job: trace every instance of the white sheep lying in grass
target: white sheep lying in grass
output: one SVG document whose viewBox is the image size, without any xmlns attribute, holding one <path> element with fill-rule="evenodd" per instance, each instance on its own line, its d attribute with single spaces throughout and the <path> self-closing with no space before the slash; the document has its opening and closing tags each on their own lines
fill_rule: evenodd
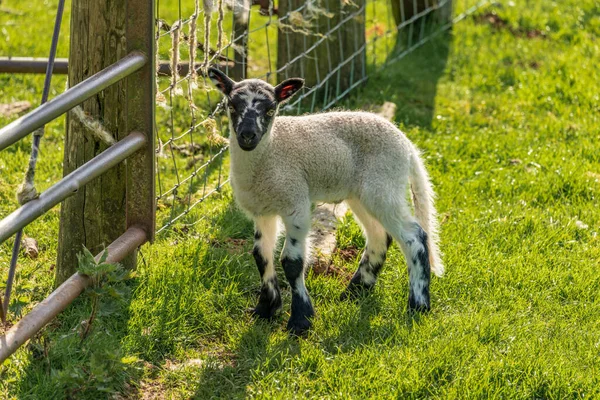
<svg viewBox="0 0 600 400">
<path fill-rule="evenodd" d="M 345 200 L 364 229 L 367 241 L 359 267 L 342 296 L 346 298 L 373 287 L 383 264 L 392 238 L 398 242 L 406 258 L 409 272 L 409 310 L 425 311 L 430 309 L 430 271 L 441 276 L 444 269 L 437 243 L 438 239 L 436 213 L 433 202 L 434 193 L 423 163 L 415 146 L 390 122 L 374 114 L 362 112 L 334 112 L 294 117 L 276 116 L 278 107 L 303 87 L 303 79 L 291 78 L 274 87 L 263 81 L 252 79 L 235 82 L 217 69 L 211 68 L 208 76 L 226 97 L 232 137 L 230 141 L 231 165 L 231 182 L 237 203 L 255 221 L 255 245 L 253 253 L 262 279 L 261 293 L 254 314 L 262 318 L 271 318 L 282 305 L 274 264 L 278 217 L 282 218 L 286 231 L 286 239 L 281 258 L 283 268 L 292 290 L 291 316 L 286 327 L 294 334 L 304 333 L 310 326 L 314 311 L 304 280 L 312 204 L 317 202 L 336 203 Z M 412 191 L 415 214 L 413 217 L 406 195 L 409 183 Z"/>
</svg>

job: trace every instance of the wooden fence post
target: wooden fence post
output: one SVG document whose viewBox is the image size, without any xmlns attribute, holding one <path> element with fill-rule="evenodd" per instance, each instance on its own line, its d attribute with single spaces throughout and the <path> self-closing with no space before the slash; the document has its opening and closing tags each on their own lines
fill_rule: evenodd
<svg viewBox="0 0 600 400">
<path fill-rule="evenodd" d="M 239 81 L 247 78 L 247 67 L 248 61 L 247 57 L 248 47 L 247 43 L 248 39 L 248 24 L 249 12 L 247 16 L 241 15 L 233 15 L 233 39 L 232 43 L 233 53 L 233 65 L 230 71 L 230 77 L 236 81 Z"/>
<path fill-rule="evenodd" d="M 154 1 L 131 0 L 114 2 L 100 2 L 88 0 L 72 0 L 70 49 L 68 77 L 69 85 L 73 86 L 122 58 L 133 50 L 142 50 L 148 57 L 148 63 L 140 71 L 102 91 L 81 105 L 86 115 L 100 122 L 117 142 L 135 129 L 147 135 L 149 139 L 147 148 L 153 148 L 154 92 L 153 11 Z M 142 150 L 126 163 L 122 163 L 88 184 L 76 194 L 64 201 L 61 207 L 59 238 L 55 286 L 59 285 L 71 276 L 77 269 L 77 255 L 84 244 L 92 253 L 96 254 L 126 231 L 132 210 L 128 203 L 127 183 L 131 181 L 131 167 L 150 168 L 149 172 L 142 173 L 137 181 L 152 185 L 145 190 L 147 195 L 154 190 L 152 152 Z M 72 110 L 67 115 L 63 168 L 63 175 L 66 175 L 108 148 L 108 144 L 97 138 L 92 131 L 84 126 Z M 149 35 L 146 41 L 139 37 L 131 42 L 131 32 L 139 29 L 140 18 L 145 18 L 145 34 Z M 135 253 L 121 261 L 126 268 L 135 267 Z M 152 220 L 143 225 L 152 238 L 154 226 Z M 152 210 L 153 219 L 153 198 L 141 202 Z M 139 215 L 133 215 L 134 223 L 141 224 Z M 151 213 L 147 209 L 145 219 Z"/>
<path fill-rule="evenodd" d="M 425 24 L 435 24 L 442 25 L 450 22 L 452 18 L 452 4 L 454 0 L 391 0 L 391 6 L 392 12 L 396 26 L 397 26 L 409 20 L 419 13 L 423 13 L 429 8 L 437 8 L 429 13 L 421 17 L 417 17 L 412 23 L 413 39 L 417 38 L 422 28 L 426 28 Z"/>
</svg>

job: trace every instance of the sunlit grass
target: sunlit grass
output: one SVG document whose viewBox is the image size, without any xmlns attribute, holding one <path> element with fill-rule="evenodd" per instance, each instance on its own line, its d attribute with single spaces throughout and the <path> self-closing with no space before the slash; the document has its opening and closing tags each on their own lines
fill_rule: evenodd
<svg viewBox="0 0 600 400">
<path fill-rule="evenodd" d="M 338 254 L 333 261 L 338 273 L 324 276 L 309 272 L 308 284 L 317 312 L 314 329 L 306 339 L 290 339 L 284 330 L 290 304 L 289 291 L 284 288 L 284 312 L 271 323 L 253 322 L 246 311 L 255 303 L 260 281 L 251 257 L 252 225 L 233 205 L 230 187 L 192 211 L 181 225 L 160 235 L 155 245 L 143 247 L 131 298 L 121 317 L 105 321 L 95 342 L 81 345 L 76 328 L 90 311 L 83 299 L 70 308 L 38 338 L 23 348 L 0 370 L 0 387 L 5 398 L 57 398 L 73 393 L 68 381 L 58 379 L 55 374 L 77 368 L 86 373 L 91 348 L 114 349 L 128 362 L 114 378 L 113 387 L 131 397 L 157 392 L 160 398 L 370 398 L 594 398 L 599 396 L 600 278 L 599 202 L 600 179 L 599 98 L 600 72 L 599 67 L 600 7 L 595 1 L 525 2 L 489 8 L 453 27 L 451 34 L 442 36 L 370 78 L 367 85 L 344 103 L 346 108 L 362 108 L 390 101 L 398 105 L 395 121 L 422 150 L 437 191 L 447 275 L 432 282 L 432 313 L 413 319 L 406 314 L 407 280 L 404 260 L 394 244 L 374 294 L 355 303 L 340 303 L 337 299 L 359 260 Z M 17 285 L 25 303 L 40 301 L 49 291 L 59 212 L 55 210 L 26 230 L 46 246 L 38 260 L 21 259 Z M 0 217 L 17 207 L 14 192 L 23 174 L 29 146 L 28 141 L 5 150 L 0 157 Z M 62 123 L 50 126 L 44 141 L 39 177 L 40 187 L 60 178 Z M 39 101 L 40 77 L 0 76 L 0 102 L 19 100 Z M 337 240 L 341 249 L 363 248 L 364 240 L 351 216 L 341 222 Z M 24 38 L 34 56 L 46 56 L 43 43 Z M 8 242 L 0 246 L 0 272 L 5 273 L 10 247 Z M 28 17 L 54 11 L 48 6 L 30 9 Z M 2 52 L 19 50 L 8 42 L 0 44 Z M 105 395 L 90 391 L 80 396 L 99 399 Z M 1 22 L 18 18 L 0 14 Z M 15 1 L 2 4 L 17 9 Z"/>
</svg>

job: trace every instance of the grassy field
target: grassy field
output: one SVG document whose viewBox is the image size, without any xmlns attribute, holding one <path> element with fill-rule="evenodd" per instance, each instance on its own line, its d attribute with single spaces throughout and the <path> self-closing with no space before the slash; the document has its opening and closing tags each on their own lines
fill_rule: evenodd
<svg viewBox="0 0 600 400">
<path fill-rule="evenodd" d="M 437 191 L 447 274 L 432 282 L 432 313 L 412 318 L 407 313 L 408 284 L 405 263 L 397 246 L 393 245 L 375 293 L 354 303 L 339 303 L 338 297 L 357 265 L 364 240 L 350 214 L 340 224 L 332 275 L 309 272 L 308 285 L 317 311 L 313 331 L 304 339 L 289 338 L 284 329 L 290 303 L 289 289 L 283 289 L 284 311 L 273 323 L 254 322 L 246 312 L 256 301 L 260 281 L 251 254 L 252 225 L 234 207 L 229 188 L 197 209 L 195 225 L 165 232 L 153 246 L 144 246 L 136 277 L 127 283 L 125 301 L 109 302 L 93 327 L 93 334 L 82 341 L 78 327 L 90 314 L 89 298 L 84 296 L 0 368 L 0 398 L 50 398 L 283 398 L 599 398 L 600 394 L 600 207 L 600 96 L 600 2 L 594 0 L 545 2 L 529 0 L 488 7 L 456 25 L 450 35 L 442 35 L 407 57 L 372 76 L 365 87 L 341 104 L 347 108 L 362 108 L 391 101 L 397 104 L 396 122 L 423 151 Z M 17 316 L 50 293 L 59 217 L 56 208 L 25 230 L 40 242 L 41 254 L 37 260 L 21 259 L 11 314 Z M 46 56 L 46 45 L 35 39 L 36 26 L 27 25 L 21 16 L 0 11 L 1 54 Z M 26 140 L 0 153 L 0 218 L 17 207 L 14 194 L 23 174 L 30 143 Z M 57 121 L 47 128 L 37 183 L 41 190 L 61 177 L 63 121 Z M 42 77 L 0 75 L 0 104 L 22 100 L 39 102 Z M 35 1 L 36 7 L 8 0 L 1 7 L 25 12 L 28 20 L 51 21 L 55 5 Z M 4 282 L 12 243 L 0 244 L 0 282 Z M 63 90 L 64 80 L 56 79 L 52 96 Z M 66 42 L 61 42 L 58 53 L 66 57 Z M 0 126 L 10 121 L 0 116 Z"/>
</svg>

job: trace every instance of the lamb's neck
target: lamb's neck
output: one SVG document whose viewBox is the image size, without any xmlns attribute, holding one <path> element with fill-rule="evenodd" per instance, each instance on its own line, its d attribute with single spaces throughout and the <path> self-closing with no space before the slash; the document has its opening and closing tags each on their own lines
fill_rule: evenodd
<svg viewBox="0 0 600 400">
<path fill-rule="evenodd" d="M 252 185 L 252 181 L 257 166 L 261 164 L 262 160 L 268 149 L 270 142 L 270 137 L 263 138 L 256 148 L 250 151 L 246 151 L 241 149 L 238 144 L 236 138 L 232 138 L 230 146 L 230 160 L 232 177 L 237 185 L 244 187 Z"/>
</svg>

